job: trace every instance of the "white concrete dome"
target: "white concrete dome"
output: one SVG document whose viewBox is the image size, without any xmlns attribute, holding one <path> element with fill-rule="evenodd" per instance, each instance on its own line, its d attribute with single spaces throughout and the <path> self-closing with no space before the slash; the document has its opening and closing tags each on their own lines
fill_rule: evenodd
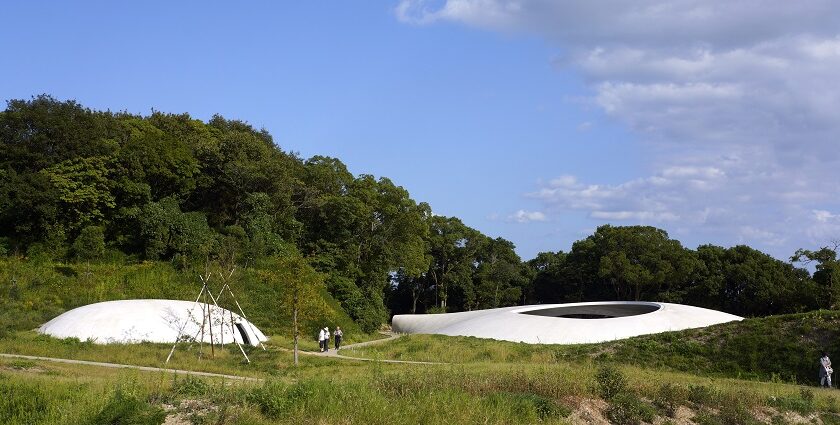
<svg viewBox="0 0 840 425">
<path fill-rule="evenodd" d="M 150 299 L 136 299 L 102 302 L 83 306 L 66 312 L 51 320 L 39 328 L 38 332 L 59 338 L 77 338 L 83 341 L 88 340 L 101 344 L 150 342 L 161 343 L 172 343 L 179 339 L 183 341 L 201 341 L 203 328 L 203 342 L 211 342 L 211 326 L 214 343 L 237 343 L 255 346 L 268 339 L 257 327 L 231 311 L 211 305 L 189 301 Z M 202 308 L 208 308 L 210 312 L 209 324 L 203 318 Z"/>
<path fill-rule="evenodd" d="M 405 315 L 395 315 L 392 321 L 392 329 L 398 333 L 437 334 L 455 336 L 467 336 L 536 344 L 569 344 L 594 343 L 622 339 L 635 336 L 702 327 L 743 319 L 741 317 L 713 310 L 685 305 L 655 302 L 635 302 L 613 301 L 521 306 L 453 313 Z"/>
</svg>

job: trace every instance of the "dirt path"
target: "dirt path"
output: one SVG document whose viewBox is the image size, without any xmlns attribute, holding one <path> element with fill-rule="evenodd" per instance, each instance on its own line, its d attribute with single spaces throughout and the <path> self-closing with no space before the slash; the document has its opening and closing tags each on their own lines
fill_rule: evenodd
<svg viewBox="0 0 840 425">
<path fill-rule="evenodd" d="M 129 369 L 153 372 L 160 372 L 177 374 L 238 380 L 259 382 L 264 380 L 260 378 L 222 374 L 207 372 L 183 370 L 102 362 L 25 355 L 0 353 L 0 358 L 24 359 L 60 363 L 123 369 Z M 332 350 L 325 352 L 299 351 L 300 354 L 333 358 L 345 360 L 366 361 L 401 364 L 415 364 L 438 365 L 448 363 L 396 360 L 387 360 L 353 357 L 338 353 L 350 349 L 362 347 L 394 340 L 401 336 L 389 333 L 387 338 L 356 343 L 347 345 L 340 350 Z M 285 351 L 292 351 L 285 348 L 279 348 Z"/>
<path fill-rule="evenodd" d="M 14 354 L 6 354 L 0 353 L 0 358 L 9 358 L 33 360 L 72 364 L 113 368 L 141 370 L 143 371 L 173 373 L 173 374 L 188 375 L 229 379 L 258 382 L 263 380 L 261 378 L 257 378 L 241 376 L 220 374 L 216 373 L 162 368 L 101 362 L 45 357 Z"/>
<path fill-rule="evenodd" d="M 449 364 L 447 363 L 399 360 L 375 359 L 348 356 L 341 354 L 353 349 L 386 342 L 394 340 L 402 336 L 398 334 L 387 333 L 388 337 L 386 338 L 362 342 L 344 346 L 339 350 L 330 349 L 329 351 L 325 352 L 299 351 L 301 354 L 343 359 L 347 360 L 366 361 L 372 361 L 384 363 L 405 364 L 417 364 L 434 365 Z"/>
</svg>

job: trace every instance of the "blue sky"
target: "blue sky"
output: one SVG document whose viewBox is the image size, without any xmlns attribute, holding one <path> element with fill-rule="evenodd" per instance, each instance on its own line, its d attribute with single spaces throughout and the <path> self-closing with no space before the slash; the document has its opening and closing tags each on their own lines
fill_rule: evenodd
<svg viewBox="0 0 840 425">
<path fill-rule="evenodd" d="M 439 214 L 456 216 L 486 234 L 510 239 L 525 260 L 542 251 L 565 250 L 603 223 L 656 225 L 692 248 L 704 242 L 727 246 L 743 242 L 785 259 L 798 247 L 814 248 L 840 236 L 840 212 L 836 179 L 839 124 L 832 114 L 840 104 L 836 67 L 840 62 L 840 41 L 829 2 L 815 2 L 792 11 L 768 1 L 760 13 L 749 13 L 758 2 L 639 1 L 634 7 L 621 2 L 555 2 L 539 0 L 356 1 L 352 2 L 268 2 L 241 4 L 214 2 L 151 2 L 123 5 L 106 2 L 24 2 L 4 6 L 0 36 L 6 41 L 0 63 L 0 98 L 11 99 L 46 93 L 97 109 L 184 112 L 205 120 L 215 113 L 268 129 L 282 148 L 302 154 L 337 156 L 354 172 L 389 177 Z"/>
</svg>

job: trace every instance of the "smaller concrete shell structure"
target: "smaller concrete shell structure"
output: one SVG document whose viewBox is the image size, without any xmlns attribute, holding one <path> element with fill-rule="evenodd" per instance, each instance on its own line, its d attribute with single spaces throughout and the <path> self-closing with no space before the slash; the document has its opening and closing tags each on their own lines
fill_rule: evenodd
<svg viewBox="0 0 840 425">
<path fill-rule="evenodd" d="M 726 322 L 742 320 L 741 317 L 713 310 L 678 304 L 651 302 L 628 302 L 616 301 L 522 306 L 453 313 L 436 314 L 396 315 L 392 321 L 392 329 L 398 333 L 409 333 L 438 334 L 454 336 L 466 336 L 538 344 L 566 344 L 595 343 L 632 337 L 641 335 L 703 327 Z"/>
<path fill-rule="evenodd" d="M 203 326 L 203 341 L 209 343 L 212 325 L 213 340 L 217 343 L 237 343 L 255 346 L 268 339 L 257 327 L 231 311 L 211 305 L 187 301 L 152 299 L 136 299 L 104 302 L 83 306 L 66 312 L 51 320 L 39 328 L 39 332 L 59 338 L 67 338 L 74 337 L 84 341 L 90 340 L 98 344 L 151 342 L 162 343 L 174 343 L 177 339 L 199 341 L 202 337 L 201 331 Z M 210 323 L 205 323 L 202 308 L 210 309 Z"/>
</svg>

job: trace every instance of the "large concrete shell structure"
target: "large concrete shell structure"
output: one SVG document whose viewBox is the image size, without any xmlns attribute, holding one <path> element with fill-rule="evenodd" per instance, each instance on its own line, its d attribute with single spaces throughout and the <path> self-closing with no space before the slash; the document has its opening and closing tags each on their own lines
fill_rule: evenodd
<svg viewBox="0 0 840 425">
<path fill-rule="evenodd" d="M 39 332 L 59 338 L 73 337 L 102 344 L 113 343 L 132 343 L 143 342 L 172 343 L 178 340 L 202 340 L 203 327 L 203 342 L 211 342 L 211 326 L 214 343 L 237 343 L 255 346 L 268 339 L 258 328 L 240 316 L 225 309 L 206 304 L 187 301 L 152 299 L 136 299 L 102 302 L 83 306 L 66 312 L 51 320 L 39 328 Z M 205 319 L 202 309 L 209 309 L 209 321 Z"/>
<path fill-rule="evenodd" d="M 648 334 L 703 327 L 726 322 L 742 320 L 741 317 L 713 310 L 678 304 L 651 302 L 625 302 L 617 301 L 521 306 L 455 313 L 408 315 L 395 315 L 392 321 L 392 329 L 398 333 L 440 334 L 454 336 L 472 336 L 482 338 L 539 344 L 572 344 L 601 342 Z"/>
</svg>

